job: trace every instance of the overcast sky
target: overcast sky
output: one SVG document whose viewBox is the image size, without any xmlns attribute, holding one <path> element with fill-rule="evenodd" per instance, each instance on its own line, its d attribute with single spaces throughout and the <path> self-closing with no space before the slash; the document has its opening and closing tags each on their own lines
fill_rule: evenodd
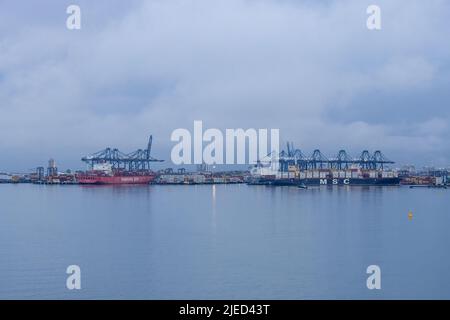
<svg viewBox="0 0 450 320">
<path fill-rule="evenodd" d="M 0 5 L 0 170 L 25 170 L 44 164 L 51 156 L 56 159 L 60 168 L 82 168 L 81 156 L 111 146 L 130 152 L 145 145 L 149 133 L 154 135 L 154 157 L 170 160 L 170 133 L 177 128 L 192 129 L 194 120 L 202 120 L 206 128 L 279 128 L 282 141 L 290 140 L 307 155 L 317 148 L 331 156 L 344 147 L 355 157 L 364 149 L 380 149 L 390 158 L 400 163 L 450 165 L 449 129 L 450 107 L 450 2 L 445 0 L 333 1 L 228 0 L 88 1 L 45 1 L 1 0 Z M 366 8 L 371 3 L 381 7 L 382 30 L 372 32 L 366 28 Z M 66 9 L 69 4 L 79 4 L 82 13 L 81 30 L 67 30 L 66 25 Z"/>
</svg>

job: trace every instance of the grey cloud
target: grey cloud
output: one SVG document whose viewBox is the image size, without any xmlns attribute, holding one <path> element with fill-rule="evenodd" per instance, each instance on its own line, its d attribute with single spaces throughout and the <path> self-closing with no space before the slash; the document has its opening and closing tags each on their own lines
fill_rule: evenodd
<svg viewBox="0 0 450 320">
<path fill-rule="evenodd" d="M 29 160 L 20 163 L 28 168 L 50 156 L 58 158 L 67 166 L 80 166 L 78 159 L 83 154 L 112 144 L 129 151 L 143 144 L 150 130 L 155 136 L 155 154 L 167 159 L 171 145 L 170 132 L 179 127 L 191 128 L 194 119 L 203 120 L 207 127 L 230 128 L 280 128 L 283 139 L 294 140 L 297 146 L 308 151 L 317 147 L 332 153 L 343 147 L 353 151 L 380 148 L 392 158 L 404 162 L 428 162 L 434 158 L 446 165 L 450 160 L 450 150 L 444 142 L 450 137 L 447 128 L 449 94 L 444 91 L 449 82 L 448 4 L 444 1 L 379 1 L 382 11 L 382 30 L 373 32 L 365 28 L 367 1 L 247 1 L 243 0 L 189 1 L 135 1 L 129 7 L 120 2 L 81 2 L 83 22 L 81 31 L 66 31 L 64 6 L 48 0 L 32 17 L 27 16 L 0 24 L 0 132 L 4 139 L 0 140 L 0 148 L 18 158 L 26 154 Z M 1 5 L 2 15 L 10 11 L 20 17 L 24 6 L 9 2 Z M 0 156 L 0 167 L 14 167 L 14 158 Z"/>
</svg>

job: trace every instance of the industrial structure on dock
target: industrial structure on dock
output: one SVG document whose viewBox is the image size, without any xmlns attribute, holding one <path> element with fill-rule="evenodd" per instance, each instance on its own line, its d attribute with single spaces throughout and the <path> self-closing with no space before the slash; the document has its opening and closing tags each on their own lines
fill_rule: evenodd
<svg viewBox="0 0 450 320">
<path fill-rule="evenodd" d="M 278 186 L 336 185 L 394 185 L 415 183 L 427 185 L 448 185 L 449 170 L 430 171 L 427 175 L 416 177 L 405 171 L 395 170 L 390 167 L 394 162 L 389 159 L 379 150 L 371 153 L 367 150 L 362 151 L 358 157 L 352 157 L 344 150 L 340 150 L 334 157 L 327 157 L 318 149 L 314 150 L 310 156 L 306 156 L 300 149 L 295 149 L 292 142 L 289 142 L 286 149 L 277 154 L 271 153 L 259 161 L 251 170 L 251 175 L 248 180 L 250 184 L 258 184 Z"/>
<path fill-rule="evenodd" d="M 133 152 L 126 154 L 117 149 L 107 148 L 103 150 L 86 157 L 82 157 L 82 161 L 86 163 L 90 166 L 90 170 L 76 174 L 76 179 L 77 183 L 84 184 L 148 184 L 154 181 L 156 175 L 150 168 L 152 162 L 162 162 L 151 156 L 151 152 L 153 137 L 150 135 L 146 149 L 139 149 Z"/>
<path fill-rule="evenodd" d="M 359 157 L 353 158 L 344 150 L 340 150 L 334 157 L 327 157 L 318 149 L 314 150 L 310 156 L 306 156 L 300 149 L 294 149 L 293 143 L 287 143 L 287 149 L 280 152 L 278 156 L 279 166 L 279 170 L 282 172 L 288 172 L 290 166 L 297 166 L 299 170 L 314 170 L 319 169 L 342 170 L 357 166 L 362 169 L 371 170 L 381 170 L 385 169 L 387 165 L 394 164 L 394 162 L 388 159 L 381 151 L 377 150 L 372 154 L 367 150 L 362 151 Z M 272 153 L 263 158 L 262 161 L 270 161 L 273 157 Z"/>
<path fill-rule="evenodd" d="M 144 170 L 151 170 L 150 166 L 152 162 L 161 162 L 164 160 L 159 160 L 151 156 L 151 152 L 153 137 L 150 135 L 146 149 L 139 149 L 127 154 L 122 152 L 116 148 L 107 148 L 88 156 L 83 157 L 81 160 L 89 165 L 92 171 L 96 165 L 107 163 L 111 164 L 112 169 L 117 170 L 135 171 Z"/>
<path fill-rule="evenodd" d="M 18 174 L 0 173 L 0 183 L 23 183 L 29 182 L 42 184 L 196 184 L 248 183 L 253 184 L 298 186 L 309 185 L 397 185 L 401 184 L 427 186 L 447 186 L 450 181 L 450 169 L 446 168 L 441 169 L 427 168 L 416 171 L 413 166 L 405 166 L 400 169 L 391 168 L 394 163 L 379 150 L 372 153 L 367 150 L 362 151 L 357 157 L 350 156 L 345 150 L 341 150 L 331 157 L 327 157 L 318 149 L 307 155 L 299 149 L 294 148 L 293 143 L 287 143 L 286 149 L 276 154 L 272 153 L 261 159 L 248 171 L 224 171 L 220 172 L 212 166 L 206 164 L 198 165 L 196 171 L 190 173 L 184 168 L 167 168 L 154 172 L 151 167 L 153 163 L 163 161 L 152 157 L 151 152 L 153 138 L 150 134 L 146 149 L 138 149 L 129 153 L 125 153 L 116 148 L 107 148 L 80 159 L 88 165 L 88 170 L 72 172 L 70 169 L 60 173 L 54 159 L 49 159 L 47 168 L 37 167 L 35 172 L 27 174 Z"/>
<path fill-rule="evenodd" d="M 250 183 L 255 184 L 278 185 L 295 185 L 299 186 L 308 185 L 397 185 L 401 182 L 396 171 L 387 168 L 387 166 L 394 163 L 390 160 L 380 151 L 375 151 L 372 155 L 368 150 L 364 150 L 357 159 L 352 157 L 344 150 L 340 150 L 335 157 L 327 158 L 320 150 L 316 149 L 310 156 L 306 156 L 300 149 L 295 149 L 292 142 L 287 142 L 287 149 L 282 151 L 278 154 L 272 153 L 268 155 L 254 166 L 251 171 L 252 175 L 250 179 Z"/>
</svg>

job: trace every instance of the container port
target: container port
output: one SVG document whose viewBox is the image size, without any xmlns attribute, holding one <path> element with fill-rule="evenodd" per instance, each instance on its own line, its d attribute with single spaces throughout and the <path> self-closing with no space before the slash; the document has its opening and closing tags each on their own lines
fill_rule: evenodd
<svg viewBox="0 0 450 320">
<path fill-rule="evenodd" d="M 276 186 L 292 186 L 305 187 L 309 186 L 358 185 L 371 186 L 369 185 L 386 186 L 417 184 L 412 175 L 390 167 L 395 163 L 388 159 L 381 151 L 377 150 L 373 154 L 366 150 L 362 151 L 358 157 L 352 157 L 344 150 L 340 150 L 334 157 L 327 157 L 317 148 L 310 156 L 306 156 L 300 149 L 295 149 L 292 142 L 287 144 L 287 148 L 278 154 L 270 154 L 259 161 L 251 170 L 251 175 L 248 179 L 248 184 L 256 184 Z M 430 186 L 447 186 L 449 170 L 442 170 L 441 174 L 432 176 L 428 175 L 423 177 L 422 184 Z"/>
<path fill-rule="evenodd" d="M 55 159 L 50 159 L 46 168 L 40 166 L 30 173 L 14 173 L 0 172 L 0 183 L 28 183 L 52 185 L 93 184 L 149 184 L 172 185 L 225 184 L 246 183 L 250 185 L 289 186 L 305 187 L 310 186 L 357 185 L 403 185 L 413 187 L 428 187 L 445 188 L 449 185 L 450 177 L 450 168 L 437 169 L 429 167 L 417 170 L 411 164 L 400 168 L 391 168 L 394 162 L 390 160 L 380 151 L 370 152 L 366 150 L 362 151 L 358 157 L 352 157 L 344 150 L 340 150 L 334 157 L 327 157 L 318 149 L 314 150 L 311 155 L 307 156 L 300 150 L 294 148 L 292 143 L 287 143 L 287 148 L 278 154 L 270 154 L 259 161 L 247 171 L 213 171 L 210 166 L 205 164 L 197 166 L 197 170 L 189 171 L 184 168 L 169 168 L 153 171 L 151 167 L 152 163 L 164 161 L 154 158 L 151 154 L 152 143 L 153 139 L 150 135 L 146 148 L 137 150 L 130 153 L 124 153 L 116 148 L 107 148 L 80 159 L 89 166 L 87 171 L 75 171 L 69 170 L 59 171 Z"/>
</svg>

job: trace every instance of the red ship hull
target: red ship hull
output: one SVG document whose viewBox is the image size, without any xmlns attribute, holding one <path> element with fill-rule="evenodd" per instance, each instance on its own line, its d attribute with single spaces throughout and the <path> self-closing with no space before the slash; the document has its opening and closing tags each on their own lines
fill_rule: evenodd
<svg viewBox="0 0 450 320">
<path fill-rule="evenodd" d="M 109 176 L 109 175 L 85 174 L 77 175 L 77 182 L 80 184 L 98 185 L 107 184 L 148 184 L 154 180 L 155 176 L 154 174 L 136 175 L 113 175 Z"/>
</svg>

